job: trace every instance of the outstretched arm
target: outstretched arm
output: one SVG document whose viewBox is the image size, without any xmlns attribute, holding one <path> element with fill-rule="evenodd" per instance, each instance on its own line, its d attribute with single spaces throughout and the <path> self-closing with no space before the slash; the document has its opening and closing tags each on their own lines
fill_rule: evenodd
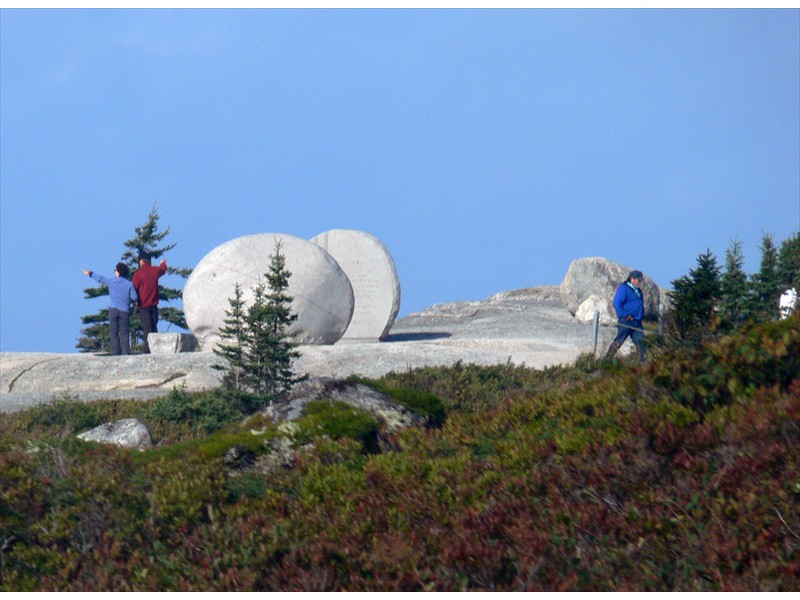
<svg viewBox="0 0 800 600">
<path fill-rule="evenodd" d="M 83 272 L 84 274 L 101 283 L 102 284 L 107 285 L 108 281 L 107 278 L 102 275 L 94 273 L 93 271 L 84 269 Z"/>
</svg>

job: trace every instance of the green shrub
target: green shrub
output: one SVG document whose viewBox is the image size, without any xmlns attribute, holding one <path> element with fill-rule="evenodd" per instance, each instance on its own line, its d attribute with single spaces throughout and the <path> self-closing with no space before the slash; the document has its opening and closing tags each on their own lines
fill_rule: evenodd
<svg viewBox="0 0 800 600">
<path fill-rule="evenodd" d="M 426 392 L 440 398 L 444 405 L 446 413 L 456 410 L 467 412 L 478 412 L 492 408 L 504 400 L 509 392 L 535 388 L 537 384 L 530 381 L 530 370 L 510 364 L 494 366 L 469 365 L 459 361 L 448 367 L 428 367 L 400 373 L 393 372 L 382 377 L 380 381 L 391 388 L 418 390 Z M 533 379 L 538 381 L 539 375 L 533 375 Z"/>
<path fill-rule="evenodd" d="M 775 386 L 785 390 L 800 374 L 800 318 L 796 315 L 788 319 L 743 329 L 731 335 L 697 346 L 681 348 L 654 362 L 648 368 L 648 375 L 658 387 L 667 392 L 670 397 L 704 415 L 718 407 L 736 402 L 746 402 L 759 388 Z"/>
<path fill-rule="evenodd" d="M 99 407 L 91 403 L 83 402 L 66 394 L 59 398 L 56 398 L 47 403 L 36 406 L 26 411 L 27 419 L 25 427 L 31 430 L 57 432 L 63 435 L 72 435 L 95 427 L 103 423 L 103 416 Z"/>
<path fill-rule="evenodd" d="M 48 435 L 36 438 L 32 428 L 20 429 L 23 413 L 0 420 L 0 591 L 456 591 L 659 591 L 796 590 L 800 564 L 797 526 L 800 521 L 800 400 L 795 323 L 766 324 L 702 346 L 700 354 L 664 352 L 646 367 L 612 369 L 585 357 L 572 366 L 538 371 L 509 366 L 427 369 L 381 380 L 381 385 L 438 393 L 451 410 L 441 428 L 411 427 L 394 434 L 390 450 L 374 455 L 364 451 L 381 427 L 373 415 L 331 401 L 314 402 L 297 424 L 298 445 L 291 468 L 259 472 L 260 459 L 241 469 L 223 458 L 232 446 L 257 455 L 271 451 L 268 441 L 283 430 L 260 415 L 225 425 L 213 433 L 188 432 L 183 417 L 196 424 L 217 411 L 194 407 L 199 398 L 177 395 L 172 406 L 163 405 L 161 447 L 142 452 L 84 443 L 62 436 L 63 422 L 38 421 Z M 101 415 L 150 410 L 154 403 L 96 403 Z M 467 390 L 448 389 L 456 381 L 465 382 Z"/>
<path fill-rule="evenodd" d="M 237 502 L 242 499 L 248 499 L 261 498 L 267 493 L 268 485 L 263 475 L 249 472 L 244 472 L 235 476 L 229 477 L 226 483 L 226 488 L 228 492 L 228 502 Z"/>
<path fill-rule="evenodd" d="M 208 433 L 215 432 L 227 424 L 243 418 L 244 413 L 227 398 L 217 391 L 195 392 L 188 392 L 184 389 L 175 387 L 167 396 L 153 401 L 147 414 L 147 418 L 170 423 L 182 423 L 193 429 Z"/>
<path fill-rule="evenodd" d="M 297 443 L 310 443 L 314 438 L 326 436 L 334 440 L 349 438 L 361 441 L 366 452 L 378 452 L 378 435 L 380 428 L 380 424 L 376 417 L 366 411 L 358 409 L 340 401 L 319 400 L 310 403 L 306 406 L 303 417 L 297 420 L 294 438 Z"/>
</svg>

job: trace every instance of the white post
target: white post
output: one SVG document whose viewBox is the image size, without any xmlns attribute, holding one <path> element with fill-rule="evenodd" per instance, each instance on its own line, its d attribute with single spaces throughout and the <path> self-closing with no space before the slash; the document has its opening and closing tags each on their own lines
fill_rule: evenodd
<svg viewBox="0 0 800 600">
<path fill-rule="evenodd" d="M 593 334 L 592 338 L 593 354 L 596 357 L 598 339 L 599 317 L 599 311 L 595 311 L 593 319 Z"/>
</svg>

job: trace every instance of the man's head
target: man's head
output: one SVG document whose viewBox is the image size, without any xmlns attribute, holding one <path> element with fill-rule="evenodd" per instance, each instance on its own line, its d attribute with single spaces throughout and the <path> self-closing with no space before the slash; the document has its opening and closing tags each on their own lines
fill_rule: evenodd
<svg viewBox="0 0 800 600">
<path fill-rule="evenodd" d="M 144 250 L 140 250 L 139 255 L 139 259 L 140 263 L 143 262 L 146 264 L 150 264 L 151 258 L 151 257 L 150 253 Z"/>
<path fill-rule="evenodd" d="M 129 271 L 128 266 L 122 262 L 118 262 L 115 268 L 116 272 L 119 277 L 127 278 Z"/>
<path fill-rule="evenodd" d="M 628 281 L 638 286 L 643 280 L 643 275 L 641 271 L 637 270 L 634 270 L 629 273 Z"/>
</svg>

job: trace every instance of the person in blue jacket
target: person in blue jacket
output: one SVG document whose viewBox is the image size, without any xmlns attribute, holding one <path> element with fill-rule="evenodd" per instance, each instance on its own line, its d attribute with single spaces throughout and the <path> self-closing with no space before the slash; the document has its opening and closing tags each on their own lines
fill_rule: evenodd
<svg viewBox="0 0 800 600">
<path fill-rule="evenodd" d="M 130 354 L 129 317 L 130 303 L 138 301 L 138 295 L 131 281 L 127 279 L 129 269 L 124 263 L 118 262 L 115 268 L 115 277 L 109 278 L 88 270 L 83 270 L 84 274 L 91 277 L 100 283 L 108 286 L 110 298 L 109 317 L 111 348 L 111 355 L 125 355 Z"/>
<path fill-rule="evenodd" d="M 628 279 L 620 285 L 614 297 L 613 304 L 618 318 L 617 335 L 607 351 L 606 358 L 613 358 L 629 336 L 639 352 L 640 362 L 645 362 L 645 347 L 643 342 L 644 338 L 642 323 L 644 315 L 644 304 L 643 293 L 640 287 L 643 278 L 642 271 L 635 270 L 630 272 Z"/>
</svg>

